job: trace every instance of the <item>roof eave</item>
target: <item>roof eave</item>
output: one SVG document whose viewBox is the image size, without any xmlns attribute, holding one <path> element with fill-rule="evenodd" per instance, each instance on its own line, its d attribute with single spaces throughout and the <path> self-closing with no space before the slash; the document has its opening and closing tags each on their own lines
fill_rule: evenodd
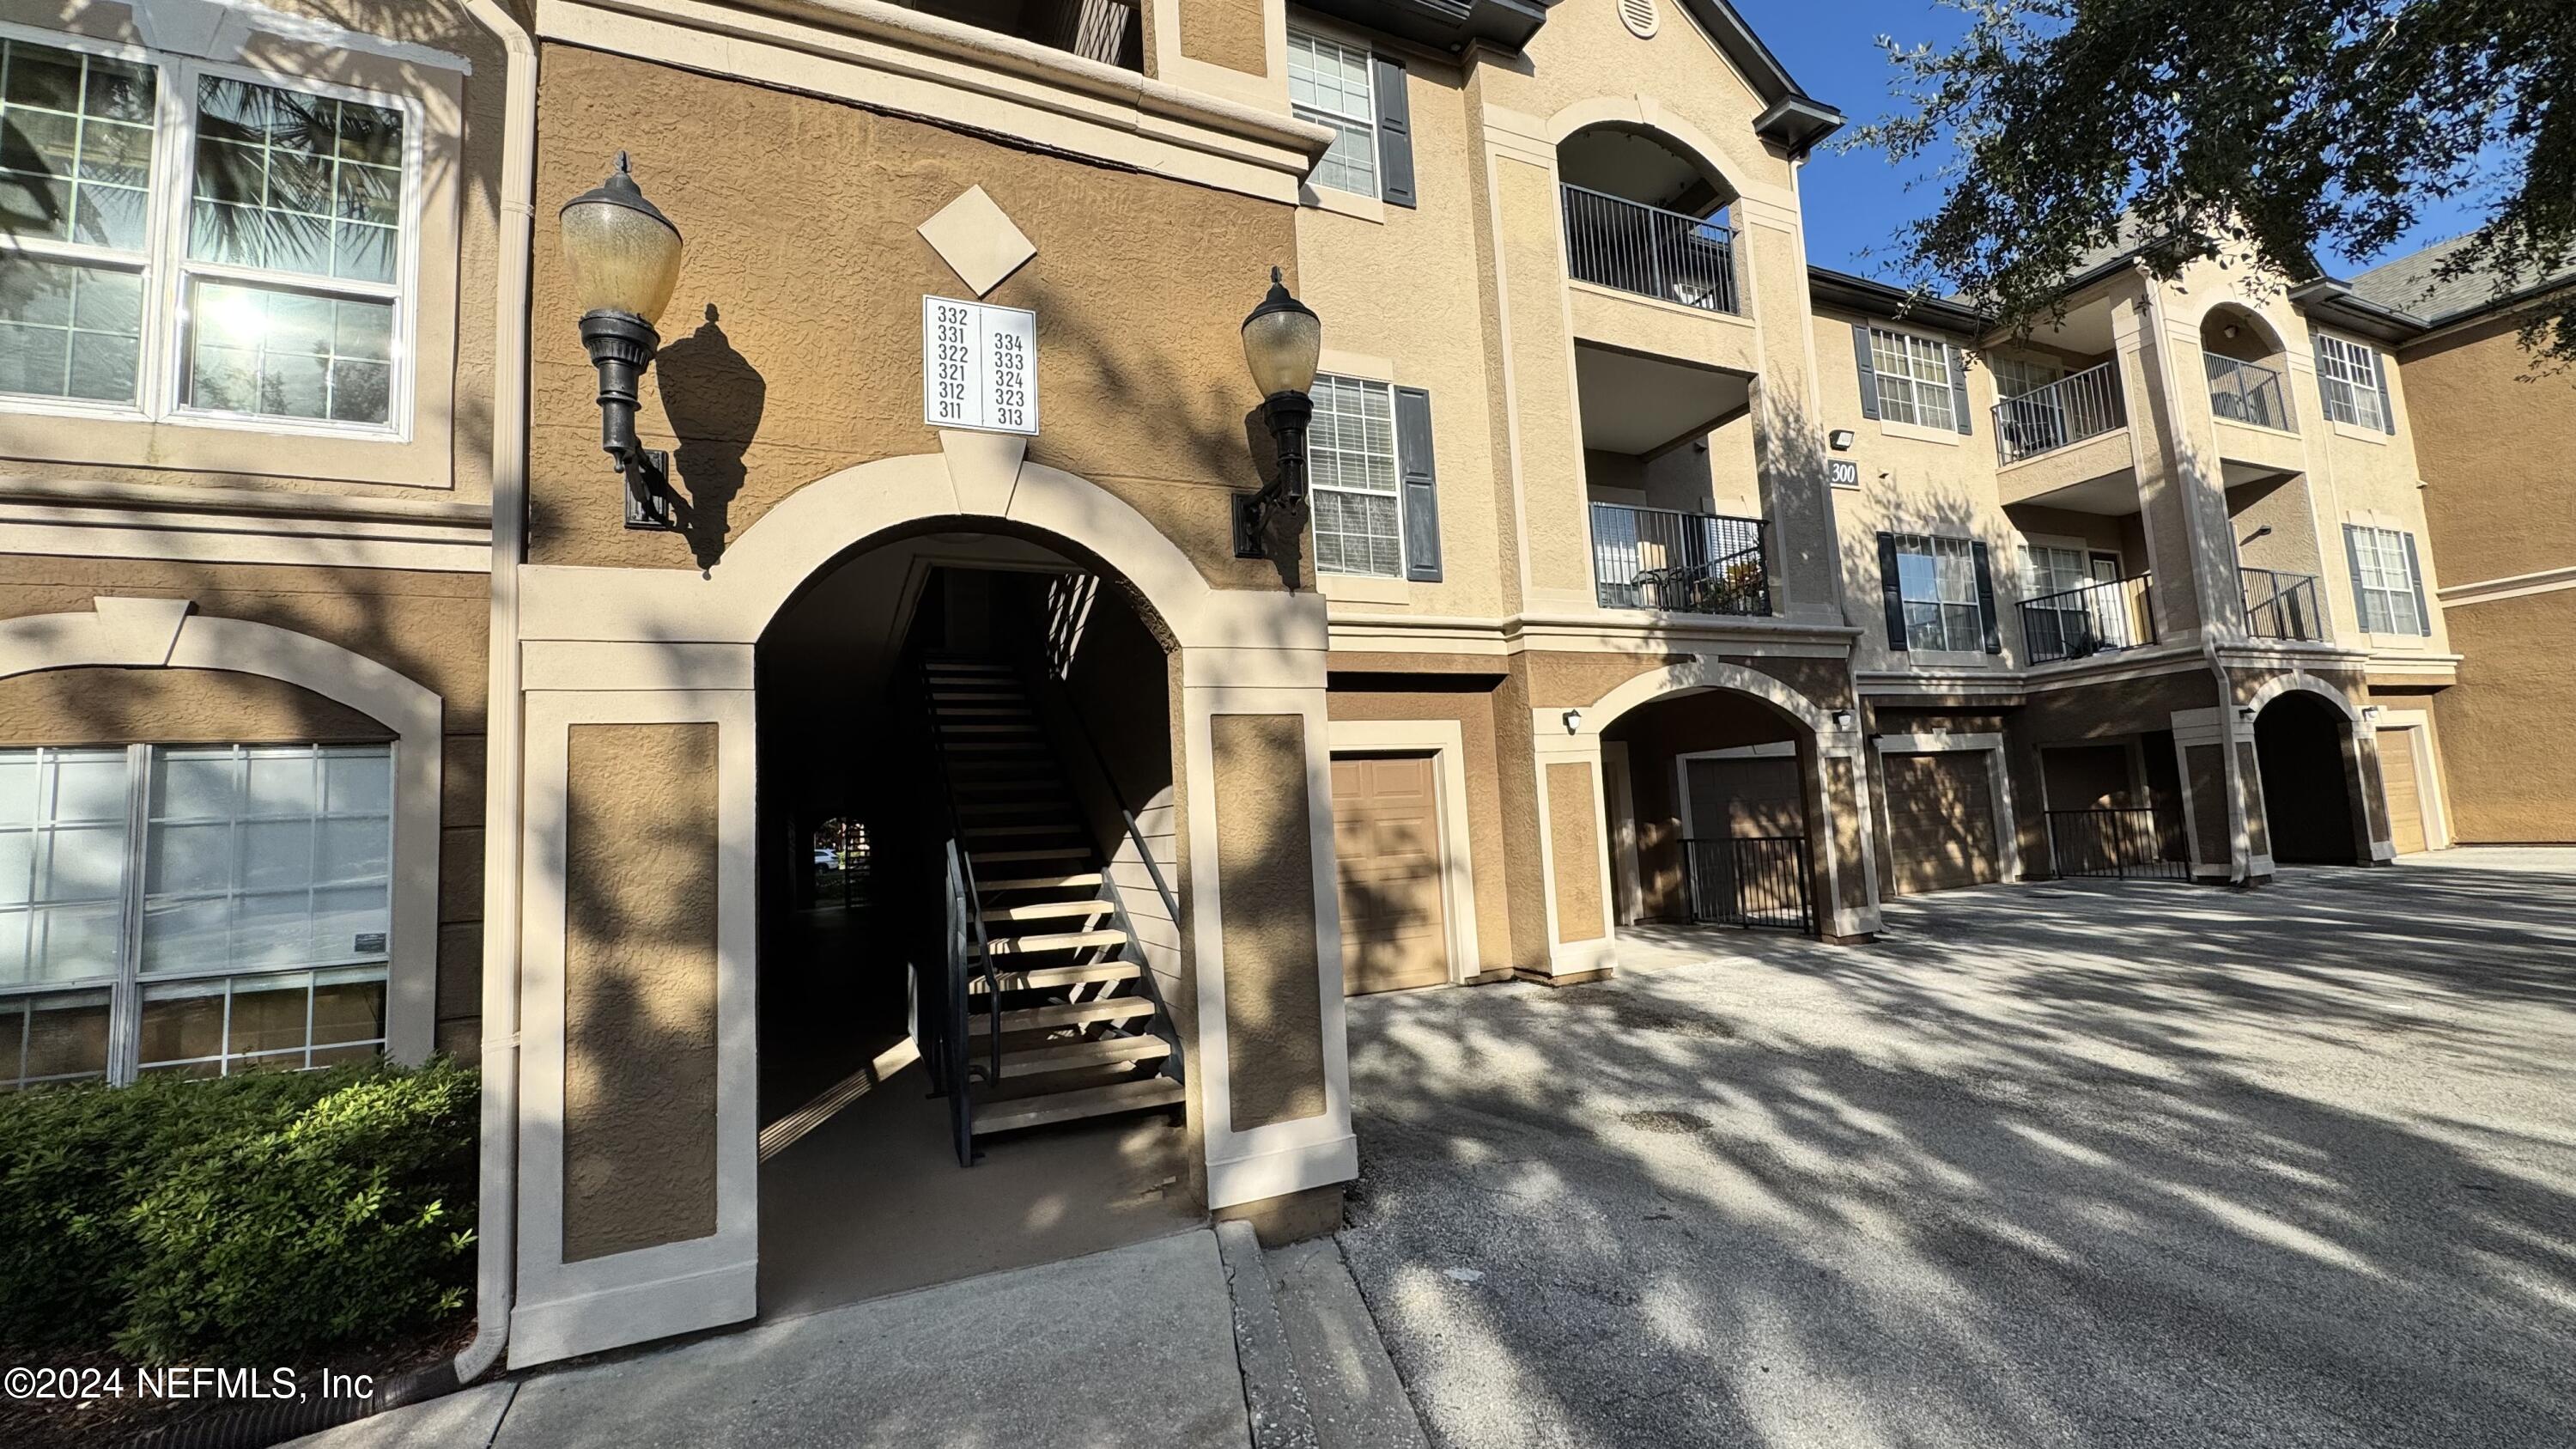
<svg viewBox="0 0 2576 1449">
<path fill-rule="evenodd" d="M 1301 4 L 1351 24 L 1434 49 L 1455 53 L 1477 44 L 1507 53 L 1520 53 L 1545 23 L 1549 8 L 1558 0 L 1300 0 Z"/>
</svg>

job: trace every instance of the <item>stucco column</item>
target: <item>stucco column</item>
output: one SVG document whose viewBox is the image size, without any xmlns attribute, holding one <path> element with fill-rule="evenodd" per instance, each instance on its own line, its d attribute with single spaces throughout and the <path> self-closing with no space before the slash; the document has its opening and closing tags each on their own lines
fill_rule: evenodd
<svg viewBox="0 0 2576 1449">
<path fill-rule="evenodd" d="M 1827 458 L 1827 422 L 1819 415 L 1803 230 L 1794 196 L 1746 196 L 1736 202 L 1741 271 L 1757 332 L 1760 373 L 1749 382 L 1748 401 L 1754 432 L 1755 463 L 1764 516 L 1771 526 L 1767 544 L 1777 607 L 1785 617 L 1841 622 L 1839 549 Z"/>
<path fill-rule="evenodd" d="M 1545 977 L 1556 985 L 1604 978 L 1615 969 L 1616 946 L 1601 740 L 1595 732 L 1568 732 L 1561 711 L 1540 710 L 1533 716 L 1532 739 L 1537 788 L 1538 842 L 1544 866 L 1548 952 Z"/>
<path fill-rule="evenodd" d="M 2251 725 L 2241 722 L 2234 706 L 2175 711 L 2171 715 L 2193 879 L 2221 882 L 2246 880 L 2254 871 L 2254 827 L 2249 826 L 2249 809 L 2258 816 L 2262 809 Z M 2268 873 L 2268 825 L 2264 868 Z M 2245 780 L 2253 780 L 2250 794 Z"/>
<path fill-rule="evenodd" d="M 1863 735 L 1857 728 L 1831 728 L 1799 742 L 1800 767 L 1807 796 L 1816 925 L 1820 936 L 1837 943 L 1857 943 L 1871 938 L 1882 926 L 1875 858 L 1873 817 Z"/>
</svg>

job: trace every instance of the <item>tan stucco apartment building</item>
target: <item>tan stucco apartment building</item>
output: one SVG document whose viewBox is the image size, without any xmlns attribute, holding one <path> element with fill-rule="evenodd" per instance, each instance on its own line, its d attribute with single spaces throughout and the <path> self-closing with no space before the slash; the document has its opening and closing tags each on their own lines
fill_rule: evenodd
<svg viewBox="0 0 2576 1449">
<path fill-rule="evenodd" d="M 1807 263 L 1799 166 L 1837 126 L 1721 0 L 760 0 L 0 0 L 0 460 L 0 822 L 18 878 L 0 904 L 0 1086 L 459 1053 L 485 1066 L 480 1334 L 465 1366 L 532 1363 L 1090 1247 L 1217 1212 L 1286 1236 L 1330 1226 L 1356 1167 L 1342 1017 L 1345 993 L 1509 978 L 1577 983 L 1617 970 L 1622 929 L 1644 921 L 1780 926 L 1863 945 L 1892 894 L 2074 873 L 2259 884 L 2281 860 L 2353 862 L 2529 827 L 2444 804 L 2435 733 L 2490 729 L 2441 705 L 2461 670 L 2425 518 L 2426 459 L 2384 311 L 2333 282 L 2289 288 L 2210 262 L 2168 285 L 2107 256 L 2037 337 Z M 1272 272 L 1323 320 L 1302 462 L 1245 363 Z M 1304 479 L 1310 529 L 1239 540 L 1241 499 Z M 2499 559 L 2479 579 L 2561 567 Z"/>
<path fill-rule="evenodd" d="M 2441 600 L 2460 662 L 2458 686 L 2436 696 L 2432 716 L 2442 735 L 2443 786 L 2454 840 L 2464 843 L 2563 843 L 2576 839 L 2576 662 L 2562 642 L 2576 622 L 2576 483 L 2567 462 L 2576 452 L 2576 379 L 2526 350 L 2521 335 L 2534 310 L 2560 299 L 2571 279 L 2564 271 L 2516 289 L 2500 289 L 2489 271 L 2460 263 L 2468 238 L 2440 244 L 2360 274 L 2351 281 L 2355 298 L 2383 310 L 2418 423 L 2426 517 L 2445 571 Z"/>
</svg>

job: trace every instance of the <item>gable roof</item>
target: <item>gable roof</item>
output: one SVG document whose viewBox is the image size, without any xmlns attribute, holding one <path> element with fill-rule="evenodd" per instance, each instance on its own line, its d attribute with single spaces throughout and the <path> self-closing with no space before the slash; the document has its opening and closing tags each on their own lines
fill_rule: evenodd
<svg viewBox="0 0 2576 1449">
<path fill-rule="evenodd" d="M 1808 95 L 1728 0 L 1676 0 L 1752 86 L 1767 107 L 1754 123 L 1756 133 L 1795 154 L 1804 154 L 1843 125 L 1845 118 L 1838 110 Z"/>
<path fill-rule="evenodd" d="M 2576 280 L 2576 257 L 2549 274 L 2500 293 L 2501 275 L 2492 264 L 2471 266 L 2455 275 L 2444 275 L 2444 268 L 2476 244 L 2480 233 L 2474 232 L 2436 243 L 2358 274 L 2347 283 L 2352 293 L 2367 302 L 2416 319 L 2426 328 L 2441 326 L 2497 310 Z"/>
</svg>

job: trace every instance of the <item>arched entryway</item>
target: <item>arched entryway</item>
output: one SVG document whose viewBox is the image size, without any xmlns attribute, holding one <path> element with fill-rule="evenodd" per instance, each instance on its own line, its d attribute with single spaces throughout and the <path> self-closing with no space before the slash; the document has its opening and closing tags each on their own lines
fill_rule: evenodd
<svg viewBox="0 0 2576 1449">
<path fill-rule="evenodd" d="M 2336 698 L 2309 689 L 2289 687 L 2260 706 L 2253 726 L 2270 855 L 2281 864 L 2362 864 L 2371 860 L 2353 722 Z"/>
<path fill-rule="evenodd" d="M 1011 754 L 966 745 L 1028 739 L 1029 729 L 943 729 L 929 721 L 1013 723 L 1008 715 L 938 716 L 932 706 L 1031 712 L 1051 764 L 1075 775 L 1072 838 L 1050 849 L 1128 837 L 1078 784 L 1085 750 L 1047 715 L 1057 692 L 1116 695 L 1121 718 L 1092 726 L 1115 773 L 1123 746 L 1146 777 L 1119 781 L 1165 884 L 1136 857 L 1060 862 L 1120 888 L 1139 936 L 1156 932 L 1142 897 L 1169 891 L 1161 929 L 1177 974 L 1126 974 L 1122 994 L 1155 977 L 1186 1079 L 1177 1163 L 1138 1191 L 1189 1215 L 1329 1188 L 1353 1176 L 1332 867 L 1322 601 L 1272 588 L 1218 589 L 1164 529 L 1115 491 L 1026 459 L 1017 439 L 949 434 L 942 453 L 882 460 L 816 480 L 775 501 L 705 570 L 523 568 L 528 800 L 520 993 L 524 1009 L 514 1364 L 535 1363 L 793 1307 L 769 1271 L 780 1207 L 760 1157 L 798 1124 L 793 1084 L 762 1103 L 761 996 L 780 978 L 816 820 L 867 818 L 874 863 L 906 865 L 947 934 L 925 946 L 917 924 L 864 942 L 805 932 L 809 978 L 867 959 L 865 975 L 808 981 L 851 1028 L 817 1077 L 885 1039 L 888 971 L 902 965 L 908 1029 L 919 1015 L 921 960 L 943 972 L 958 934 L 1010 935 L 1022 905 L 1063 906 L 1073 897 L 1013 892 L 954 911 L 944 842 L 991 818 L 1004 842 L 1038 820 L 964 810 L 948 761 Z M 916 1176 L 964 1184 L 988 1227 L 919 1199 L 901 1227 L 961 1248 L 936 1277 L 1064 1253 L 1044 1235 L 1084 1207 L 1065 1187 L 996 1165 L 960 1168 L 938 1104 Z M 908 670 L 922 743 L 840 727 L 874 704 L 844 686 L 865 655 L 888 680 Z M 1041 1006 L 1078 1007 L 1099 987 L 1098 952 L 1072 955 Z M 907 1066 L 880 1053 L 831 1082 L 864 1103 Z M 886 1194 L 892 1163 L 871 1157 L 840 1189 Z M 848 1239 L 846 1197 L 804 1221 Z M 945 819 L 889 804 L 906 787 L 945 805 Z M 992 804 L 1018 809 L 1024 779 L 1003 771 Z M 866 1248 L 879 1261 L 906 1252 L 892 1226 Z M 936 876 L 923 883 L 921 836 L 942 841 Z M 1220 912 L 1226 881 L 1258 910 Z M 1029 1045 L 1006 1018 L 1001 1051 Z"/>
</svg>

